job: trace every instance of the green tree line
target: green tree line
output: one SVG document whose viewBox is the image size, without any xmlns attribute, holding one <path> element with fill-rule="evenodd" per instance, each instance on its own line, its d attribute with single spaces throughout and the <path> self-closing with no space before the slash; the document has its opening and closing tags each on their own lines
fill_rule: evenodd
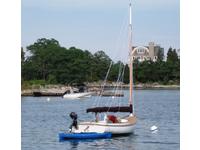
<svg viewBox="0 0 200 150">
<path fill-rule="evenodd" d="M 57 40 L 51 39 L 42 38 L 37 40 L 34 44 L 27 46 L 27 51 L 29 52 L 29 56 L 25 58 L 25 53 L 22 47 L 21 52 L 22 83 L 29 81 L 33 81 L 45 84 L 67 84 L 89 82 L 104 80 L 111 61 L 113 64 L 110 71 L 108 78 L 109 81 L 116 81 L 118 76 L 119 68 L 122 64 L 120 61 L 115 63 L 111 59 L 104 51 L 98 51 L 93 54 L 87 50 L 83 50 L 73 47 L 68 49 L 61 46 Z M 175 49 L 169 48 L 167 55 L 167 62 L 159 58 L 157 62 L 149 61 L 139 62 L 136 60 L 133 64 L 134 81 L 142 83 L 153 82 L 159 82 L 164 84 L 168 84 L 170 82 L 179 83 L 180 79 L 180 61 L 178 57 Z M 125 65 L 124 78 L 124 82 L 128 84 L 129 78 L 128 64 L 123 64 Z"/>
</svg>

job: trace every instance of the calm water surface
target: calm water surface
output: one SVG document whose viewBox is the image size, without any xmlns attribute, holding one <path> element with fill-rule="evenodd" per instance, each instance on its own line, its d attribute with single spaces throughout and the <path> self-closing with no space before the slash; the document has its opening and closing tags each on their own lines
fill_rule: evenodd
<svg viewBox="0 0 200 150">
<path fill-rule="evenodd" d="M 59 142 L 58 137 L 58 133 L 64 130 L 67 130 L 71 122 L 68 114 L 73 111 L 77 112 L 80 120 L 90 120 L 94 118 L 94 115 L 86 113 L 86 108 L 93 106 L 97 104 L 100 105 L 123 104 L 127 104 L 128 95 L 128 91 L 124 91 L 126 97 L 113 99 L 103 97 L 97 101 L 97 97 L 93 97 L 80 100 L 65 100 L 60 97 L 51 97 L 49 102 L 46 97 L 22 97 L 22 150 L 74 150 L 91 150 L 95 149 L 108 150 L 121 150 L 119 149 L 128 150 L 178 150 L 180 145 L 179 137 L 180 138 L 179 124 L 180 120 L 180 90 L 134 90 L 135 111 L 138 118 L 137 124 L 135 125 L 134 134 L 129 136 L 115 137 L 111 139 L 90 140 L 84 141 L 73 141 Z M 154 125 L 158 126 L 158 130 L 155 132 L 150 131 L 150 127 Z"/>
</svg>

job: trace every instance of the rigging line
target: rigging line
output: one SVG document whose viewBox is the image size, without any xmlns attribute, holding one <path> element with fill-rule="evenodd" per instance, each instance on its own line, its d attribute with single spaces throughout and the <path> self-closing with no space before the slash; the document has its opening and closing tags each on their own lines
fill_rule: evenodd
<svg viewBox="0 0 200 150">
<path fill-rule="evenodd" d="M 121 76 L 122 66 L 122 62 L 120 62 L 119 71 L 118 72 L 118 76 L 117 80 L 116 85 L 113 91 L 114 95 L 115 98 L 116 90 L 118 87 L 119 80 Z M 108 112 L 110 108 L 112 103 L 113 103 L 112 100 L 113 100 L 111 96 L 110 98 L 111 98 L 109 107 Z M 116 103 L 115 99 L 114 101 L 114 105 Z"/>
<path fill-rule="evenodd" d="M 121 86 L 119 87 L 120 89 L 119 88 L 119 93 L 123 94 L 122 89 L 123 80 L 124 76 L 125 65 L 123 65 L 123 68 L 121 76 L 120 83 Z M 122 98 L 121 96 L 118 100 L 118 106 L 122 105 L 121 104 Z"/>
<path fill-rule="evenodd" d="M 120 50 L 119 45 L 120 41 L 123 41 L 119 39 L 123 36 L 121 36 L 124 31 L 126 28 L 126 23 L 128 19 L 126 14 L 124 14 L 123 20 L 120 31 L 118 36 L 118 40 L 115 42 L 118 42 L 114 45 L 116 45 L 116 49 L 118 49 L 118 52 Z M 99 104 L 99 100 L 101 97 L 101 95 L 99 95 L 96 97 L 95 98 L 93 105 L 94 107 L 96 103 L 97 107 Z M 114 59 L 115 57 L 116 59 L 116 54 L 118 54 L 116 51 Z M 103 88 L 104 90 L 104 85 Z"/>
<path fill-rule="evenodd" d="M 122 63 L 122 71 L 120 75 L 119 81 L 119 85 L 118 89 L 119 91 L 119 93 L 123 83 L 123 77 L 125 65 Z"/>
<path fill-rule="evenodd" d="M 122 16 L 122 21 L 121 26 L 119 31 L 120 31 L 118 35 L 117 36 L 116 40 L 115 41 L 115 46 L 114 46 L 116 51 L 114 57 L 113 56 L 114 60 L 117 60 L 117 57 L 122 55 L 121 54 L 120 52 L 122 52 L 120 48 L 120 46 L 122 42 L 123 41 L 125 43 L 123 40 L 124 39 L 126 38 L 122 37 L 125 35 L 123 34 L 127 26 L 126 27 L 127 23 L 128 17 L 126 13 L 125 13 L 123 18 Z M 124 12 L 126 12 L 125 10 Z"/>
<path fill-rule="evenodd" d="M 122 56 L 119 58 L 123 60 L 122 57 L 123 59 L 124 50 L 128 48 L 124 46 L 127 46 L 127 43 L 126 43 L 128 39 L 127 38 L 126 34 L 121 34 L 120 37 L 119 41 L 120 40 L 118 43 L 120 46 L 118 48 L 120 49 L 118 50 L 120 55 L 118 56 Z M 126 22 L 125 20 L 123 28 L 122 33 L 127 33 L 127 28 L 128 30 L 127 25 L 126 27 L 127 21 L 128 20 L 126 17 Z"/>
<path fill-rule="evenodd" d="M 121 83 L 119 89 L 120 92 L 123 93 L 122 91 L 123 89 L 122 85 L 123 87 L 124 78 L 124 74 L 126 66 L 126 62 L 128 59 L 128 55 L 125 57 L 121 59 L 124 60 L 123 63 L 124 61 L 123 65 L 124 63 L 122 74 L 120 79 Z M 123 48 L 121 49 L 125 49 L 123 50 L 127 49 L 127 43 L 123 43 L 121 47 Z M 123 97 L 120 97 L 118 105 L 120 106 L 122 101 Z M 126 32 L 128 32 L 127 29 L 128 29 L 127 26 L 124 30 L 126 29 Z"/>
<path fill-rule="evenodd" d="M 123 75 L 123 70 L 124 66 L 123 68 L 124 64 L 122 63 L 121 62 L 122 67 L 120 71 L 120 75 L 118 80 L 118 84 L 115 91 L 115 94 L 117 94 L 117 91 L 119 95 L 121 91 L 122 94 L 121 90 L 120 92 L 120 87 L 122 83 L 121 84 L 122 73 Z M 119 102 L 121 98 L 120 96 L 116 102 L 116 105 L 120 103 Z M 118 102 L 118 103 L 117 104 L 117 102 Z"/>
<path fill-rule="evenodd" d="M 113 58 L 116 58 L 116 54 L 118 54 L 119 49 L 120 51 L 119 44 L 120 46 L 120 41 L 123 41 L 119 39 L 122 38 L 122 34 L 124 31 L 126 27 L 126 23 L 128 19 L 126 13 L 123 18 L 123 20 L 120 31 L 118 37 L 116 45 L 116 48 L 117 52 L 115 53 L 115 57 Z M 121 56 L 121 55 L 120 54 L 120 56 Z M 108 102 L 109 102 L 109 101 L 108 100 Z"/>
<path fill-rule="evenodd" d="M 112 103 L 112 96 L 108 98 L 107 105 L 109 105 L 109 102 Z M 121 66 L 121 62 L 120 65 L 118 74 L 118 78 L 119 78 L 120 68 Z M 114 92 L 116 87 L 114 87 L 111 94 L 114 93 L 115 94 L 115 92 Z M 117 78 L 117 80 L 118 80 L 118 79 Z M 114 86 L 115 86 L 115 85 L 114 84 Z"/>
<path fill-rule="evenodd" d="M 124 76 L 125 68 L 125 62 L 124 65 L 121 79 L 121 88 L 120 92 L 123 93 L 122 91 L 123 89 L 122 85 L 124 80 Z M 122 98 L 121 96 L 118 102 L 118 104 L 120 107 Z"/>
<path fill-rule="evenodd" d="M 128 18 L 126 13 L 125 12 L 121 26 L 120 31 L 117 37 L 117 39 L 115 44 L 116 54 L 115 52 L 115 57 L 114 57 L 116 61 L 117 54 L 119 54 L 120 50 L 120 45 L 122 44 L 120 44 L 122 40 L 120 40 L 124 38 L 122 38 L 124 31 L 124 30 L 126 26 Z"/>
<path fill-rule="evenodd" d="M 118 89 L 118 84 L 120 79 L 121 73 L 121 69 L 122 63 L 120 61 L 119 71 L 118 72 L 118 76 L 115 89 L 113 90 L 115 90 L 114 93 L 115 95 L 116 93 L 116 92 Z"/>
<path fill-rule="evenodd" d="M 99 102 L 100 104 L 99 100 L 102 95 L 103 91 L 104 91 L 104 87 L 106 84 L 107 79 L 113 63 L 111 60 L 107 73 L 106 72 L 106 77 L 104 79 L 103 85 L 101 85 L 100 90 L 99 96 L 98 94 L 97 97 L 96 97 L 92 106 L 98 106 L 99 106 Z M 96 104 L 97 105 L 95 105 L 95 104 Z"/>
<path fill-rule="evenodd" d="M 134 77 L 133 79 L 133 100 L 132 98 L 133 104 L 132 108 L 133 110 L 133 114 L 135 114 L 135 110 L 134 105 L 135 107 L 135 100 L 134 102 L 135 98 L 135 93 L 134 89 L 135 91 L 134 86 L 136 82 L 135 80 L 137 79 L 134 80 Z M 136 68 L 134 68 L 134 61 L 133 63 L 133 71 L 134 73 L 134 69 L 138 69 Z M 137 67 L 138 64 L 136 64 L 136 67 Z M 136 77 L 136 73 L 135 71 L 135 75 Z"/>
<path fill-rule="evenodd" d="M 112 66 L 112 63 L 114 62 L 111 61 L 108 71 L 107 71 L 105 79 L 103 83 L 103 88 L 102 86 L 101 92 L 103 92 L 104 88 L 104 87 L 106 84 L 107 79 L 110 72 L 110 70 Z"/>
<path fill-rule="evenodd" d="M 117 83 L 112 92 L 113 92 L 115 96 L 117 93 L 118 92 L 120 92 L 120 84 L 122 87 L 122 85 L 121 81 L 123 77 L 122 78 L 124 71 L 125 66 L 122 61 L 121 63 L 120 61 L 120 65 L 118 75 Z M 120 104 L 119 103 L 119 100 L 123 98 L 121 97 L 117 98 L 117 99 L 116 101 L 115 99 L 113 103 L 113 99 L 111 96 L 110 99 L 112 99 L 107 102 L 107 106 L 109 106 L 109 104 L 111 107 L 111 104 L 116 105 Z M 121 92 L 122 94 L 122 89 Z M 108 103 L 110 102 L 110 104 Z"/>
<path fill-rule="evenodd" d="M 119 82 L 118 86 L 116 90 L 116 92 L 120 92 L 121 87 L 120 89 L 121 86 L 122 88 L 122 81 L 123 79 L 124 67 L 125 66 L 122 62 L 122 67 L 120 72 L 120 76 L 118 82 Z"/>
</svg>

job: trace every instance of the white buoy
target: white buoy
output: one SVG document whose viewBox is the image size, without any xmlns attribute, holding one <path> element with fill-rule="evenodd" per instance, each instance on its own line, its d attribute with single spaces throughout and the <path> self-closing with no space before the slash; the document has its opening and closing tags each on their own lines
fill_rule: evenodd
<svg viewBox="0 0 200 150">
<path fill-rule="evenodd" d="M 158 128 L 158 127 L 154 125 L 152 126 L 151 126 L 150 130 L 153 131 L 157 130 Z"/>
<path fill-rule="evenodd" d="M 50 101 L 50 98 L 48 96 L 47 101 Z"/>
<path fill-rule="evenodd" d="M 112 100 L 113 99 L 116 97 L 112 96 Z"/>
</svg>

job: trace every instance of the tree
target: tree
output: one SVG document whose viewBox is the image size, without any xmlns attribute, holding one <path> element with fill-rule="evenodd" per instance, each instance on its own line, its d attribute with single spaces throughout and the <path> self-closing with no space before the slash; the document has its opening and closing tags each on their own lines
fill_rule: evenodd
<svg viewBox="0 0 200 150">
<path fill-rule="evenodd" d="M 179 82 L 180 80 L 180 61 L 177 54 L 176 49 L 171 50 L 173 49 L 170 47 L 167 54 L 167 60 L 166 64 L 167 72 L 167 77 L 165 77 L 166 80 L 166 78 L 169 80 L 166 82 L 173 81 Z"/>
<path fill-rule="evenodd" d="M 110 71 L 108 78 L 109 81 L 116 81 L 118 77 L 120 70 L 122 71 L 124 65 L 125 65 L 124 76 L 124 83 L 129 84 L 129 68 L 128 64 L 124 64 L 119 61 L 114 63 L 104 51 L 99 51 L 93 54 L 92 54 L 87 50 L 82 50 L 78 48 L 74 47 L 67 48 L 61 47 L 58 41 L 54 39 L 47 39 L 43 38 L 38 40 L 33 44 L 27 46 L 27 50 L 32 54 L 25 59 L 23 48 L 21 48 L 22 76 L 22 81 L 29 81 L 33 80 L 32 84 L 33 83 L 41 83 L 56 84 L 71 84 L 76 83 L 91 82 L 95 81 L 104 80 L 107 72 L 111 63 L 113 64 Z M 175 49 L 170 48 L 167 54 L 167 62 L 162 60 L 162 53 L 158 53 L 158 62 L 148 61 L 140 62 L 136 59 L 133 63 L 133 80 L 135 83 L 139 82 L 143 83 L 152 82 L 159 82 L 163 83 L 168 84 L 170 80 L 175 83 L 179 83 L 180 79 L 180 60 L 179 60 Z"/>
<path fill-rule="evenodd" d="M 158 51 L 157 58 L 158 63 L 159 62 L 163 61 L 164 57 L 164 52 L 162 48 L 161 47 Z"/>
<path fill-rule="evenodd" d="M 108 55 L 106 55 L 104 51 L 98 51 L 94 54 L 93 61 L 93 67 L 92 69 L 95 76 L 95 78 L 102 80 L 104 80 L 104 79 L 109 68 L 109 66 L 112 60 L 110 59 Z"/>
<path fill-rule="evenodd" d="M 56 54 L 56 50 L 59 50 L 61 48 L 59 44 L 59 42 L 54 39 L 50 39 L 42 38 L 40 39 L 39 39 L 33 44 L 27 47 L 27 50 L 32 54 L 31 58 L 30 58 L 32 62 L 36 68 L 37 72 L 40 76 L 41 79 L 46 80 L 48 76 L 49 71 L 49 67 L 51 67 L 52 63 L 49 62 L 51 61 L 50 59 L 54 57 Z"/>
<path fill-rule="evenodd" d="M 178 61 L 178 59 L 179 61 L 178 56 L 176 52 L 176 49 L 172 50 L 172 48 L 170 47 L 167 54 L 167 62 L 173 62 L 173 63 Z"/>
<path fill-rule="evenodd" d="M 109 76 L 108 75 L 108 80 L 111 81 L 117 81 L 119 74 L 120 76 L 120 80 L 121 82 L 121 78 L 124 67 L 124 64 L 120 61 L 119 61 L 116 63 L 112 62 L 113 65 L 112 65 Z"/>
<path fill-rule="evenodd" d="M 21 64 L 23 64 L 25 60 L 25 53 L 22 46 L 21 49 Z"/>
<path fill-rule="evenodd" d="M 127 84 L 129 83 L 129 68 L 128 64 L 125 65 L 124 78 L 124 83 Z M 134 77 L 134 76 L 133 75 L 133 77 Z M 135 80 L 134 79 L 134 81 L 135 81 Z"/>
</svg>

